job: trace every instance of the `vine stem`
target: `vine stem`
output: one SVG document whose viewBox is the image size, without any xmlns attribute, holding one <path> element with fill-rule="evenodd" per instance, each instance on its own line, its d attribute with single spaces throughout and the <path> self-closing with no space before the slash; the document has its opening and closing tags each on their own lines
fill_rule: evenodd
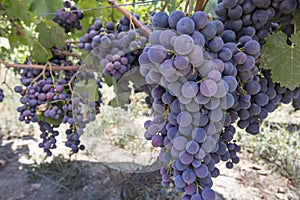
<svg viewBox="0 0 300 200">
<path fill-rule="evenodd" d="M 193 0 L 189 0 L 189 14 L 192 14 L 193 8 Z"/>
<path fill-rule="evenodd" d="M 24 31 L 20 29 L 20 28 L 13 20 L 9 20 L 11 24 L 17 31 L 18 35 L 24 37 L 26 35 Z"/>
<path fill-rule="evenodd" d="M 170 0 L 166 0 L 164 5 L 163 6 L 161 10 L 161 12 L 164 12 L 170 2 Z"/>
<path fill-rule="evenodd" d="M 184 13 L 187 13 L 189 2 L 189 0 L 187 0 L 184 7 Z"/>
<path fill-rule="evenodd" d="M 75 53 L 64 51 L 63 51 L 56 49 L 52 49 L 52 52 L 56 55 L 70 56 L 73 57 L 80 59 L 81 57 L 81 55 Z"/>
<path fill-rule="evenodd" d="M 208 0 L 197 0 L 195 8 L 195 12 L 198 11 L 203 11 L 205 9 L 206 5 L 208 2 Z"/>
<path fill-rule="evenodd" d="M 79 43 L 80 43 L 80 41 L 66 40 L 65 43 L 76 43 L 74 44 Z"/>
<path fill-rule="evenodd" d="M 30 65 L 22 64 L 14 64 L 6 62 L 1 59 L 0 58 L 0 63 L 2 63 L 6 68 L 10 68 L 10 67 L 14 68 L 25 69 L 50 69 L 54 71 L 67 70 L 71 71 L 74 70 L 78 70 L 82 67 L 78 66 L 46 66 L 34 64 L 28 64 Z"/>
<path fill-rule="evenodd" d="M 130 12 L 129 12 L 124 9 L 114 0 L 107 0 L 108 2 L 109 3 L 115 8 L 123 14 L 126 18 L 131 19 L 135 26 L 142 29 L 145 33 L 146 35 L 150 35 L 151 32 L 147 29 L 144 26 L 136 17 L 131 15 Z"/>
<path fill-rule="evenodd" d="M 2 84 L 5 84 L 9 90 L 13 92 L 13 90 L 7 83 L 6 81 L 7 79 L 8 70 L 10 69 L 7 68 L 5 72 L 4 80 L 3 80 Z"/>
</svg>

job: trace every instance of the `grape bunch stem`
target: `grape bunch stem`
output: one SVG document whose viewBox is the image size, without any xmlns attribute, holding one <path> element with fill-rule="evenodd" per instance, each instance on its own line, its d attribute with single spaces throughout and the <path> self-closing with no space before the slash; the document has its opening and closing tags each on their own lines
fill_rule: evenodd
<svg viewBox="0 0 300 200">
<path fill-rule="evenodd" d="M 208 2 L 208 0 L 197 0 L 195 8 L 195 12 L 198 11 L 203 11 L 205 9 L 206 5 Z"/>
<path fill-rule="evenodd" d="M 51 70 L 49 69 L 56 71 L 65 70 L 69 70 L 71 71 L 76 70 L 80 70 L 81 66 L 56 66 L 58 65 L 53 66 L 48 64 L 45 66 L 46 65 L 29 64 L 31 65 L 21 64 L 9 63 L 4 61 L 1 59 L 0 58 L 0 63 L 2 63 L 7 68 L 11 68 L 11 67 L 15 68 L 26 69 L 44 69 Z"/>
<path fill-rule="evenodd" d="M 80 59 L 81 57 L 81 55 L 74 53 L 66 51 L 63 51 L 58 49 L 54 49 L 52 50 L 55 55 L 72 56 L 70 57 L 72 57 Z"/>
<path fill-rule="evenodd" d="M 144 31 L 145 35 L 149 36 L 151 32 L 147 29 L 144 26 L 136 17 L 132 15 L 127 11 L 120 6 L 115 0 L 108 0 L 108 4 L 109 3 L 124 15 L 126 18 L 131 19 L 135 26 L 142 29 Z"/>
</svg>

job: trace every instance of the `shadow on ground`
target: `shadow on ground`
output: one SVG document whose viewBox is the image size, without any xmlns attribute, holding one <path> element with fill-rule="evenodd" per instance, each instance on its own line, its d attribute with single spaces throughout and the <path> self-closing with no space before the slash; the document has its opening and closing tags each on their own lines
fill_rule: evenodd
<svg viewBox="0 0 300 200">
<path fill-rule="evenodd" d="M 15 200 L 19 199 L 26 200 L 51 200 L 49 199 L 64 200 L 70 199 L 102 200 L 175 200 L 180 198 L 173 189 L 162 187 L 160 181 L 161 177 L 158 169 L 160 164 L 158 161 L 146 167 L 132 163 L 105 163 L 82 161 L 73 161 L 67 160 L 62 157 L 57 157 L 50 163 L 44 163 L 39 165 L 31 164 L 23 164 L 18 161 L 20 156 L 28 154 L 28 148 L 26 145 L 20 146 L 16 149 L 12 149 L 12 142 L 0 140 L 0 200 Z M 136 165 L 133 167 L 141 169 L 135 173 L 116 170 L 123 167 L 128 169 L 128 165 Z M 223 199 L 220 195 L 220 200 Z M 116 166 L 115 170 L 113 166 Z"/>
</svg>

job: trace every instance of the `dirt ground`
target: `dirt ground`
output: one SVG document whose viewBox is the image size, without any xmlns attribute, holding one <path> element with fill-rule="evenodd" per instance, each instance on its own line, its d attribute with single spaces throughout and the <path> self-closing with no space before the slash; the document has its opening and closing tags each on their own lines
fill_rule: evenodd
<svg viewBox="0 0 300 200">
<path fill-rule="evenodd" d="M 72 163 L 62 159 L 57 159 L 56 164 L 45 167 L 35 167 L 34 162 L 39 162 L 37 158 L 33 156 L 32 151 L 41 152 L 37 147 L 36 136 L 32 133 L 24 133 L 19 136 L 0 140 L 0 200 L 46 200 L 50 199 L 63 200 L 75 200 L 79 199 L 96 200 L 120 200 L 118 199 L 155 200 L 180 199 L 172 189 L 168 188 L 163 188 L 160 184 L 160 176 L 157 170 L 159 167 L 155 161 L 152 165 L 144 166 L 130 162 L 121 162 L 117 163 L 109 162 L 100 162 L 97 153 L 93 154 L 80 153 L 72 158 Z M 218 192 L 218 199 L 235 200 L 300 200 L 296 190 L 288 180 L 269 170 L 263 162 L 255 163 L 247 152 L 242 151 L 240 155 L 241 162 L 230 170 L 225 168 L 224 164 L 218 165 L 222 175 L 215 179 L 213 189 Z M 120 150 L 111 155 L 120 156 L 125 154 Z M 94 138 L 90 138 L 92 141 L 97 140 Z"/>
<path fill-rule="evenodd" d="M 53 176 L 48 176 L 40 171 L 34 171 L 30 170 L 30 160 L 25 159 L 30 151 L 28 145 L 35 145 L 34 137 L 24 135 L 23 138 L 17 138 L 1 141 L 0 156 L 0 200 L 13 200 L 22 199 L 26 200 L 49 199 L 81 199 L 100 200 L 137 199 L 141 200 L 146 199 L 180 199 L 171 189 L 166 189 L 161 187 L 159 181 L 159 174 L 155 171 L 131 173 L 124 171 L 117 170 L 112 168 L 112 163 L 99 162 L 92 157 L 81 155 L 71 163 L 72 168 L 81 170 L 69 170 L 65 173 L 72 173 L 75 182 L 82 176 L 82 184 L 77 185 L 76 188 L 63 188 L 58 181 L 52 179 Z M 294 188 L 288 180 L 271 171 L 262 163 L 254 163 L 246 152 L 242 152 L 240 156 L 242 162 L 237 165 L 231 170 L 227 169 L 222 165 L 219 166 L 221 173 L 219 177 L 214 180 L 214 190 L 220 194 L 218 199 L 247 200 L 256 200 L 263 199 L 270 200 L 281 199 L 285 200 L 290 199 L 296 200 L 299 199 Z M 37 179 L 31 180 L 27 179 L 31 175 L 35 175 Z M 131 164 L 129 163 L 119 163 L 119 168 L 121 164 L 125 166 Z M 60 172 L 61 176 L 66 175 Z"/>
<path fill-rule="evenodd" d="M 7 104 L 3 102 L 1 109 L 0 142 L 0 200 L 107 200 L 175 200 L 180 198 L 172 188 L 165 188 L 160 185 L 159 164 L 154 161 L 158 151 L 149 152 L 147 146 L 131 144 L 142 150 L 135 152 L 129 150 L 115 147 L 108 138 L 88 134 L 83 139 L 83 143 L 87 144 L 87 150 L 71 157 L 71 161 L 58 157 L 61 153 L 65 157 L 69 157 L 65 148 L 59 150 L 51 164 L 47 164 L 50 159 L 43 160 L 43 151 L 38 148 L 39 134 L 36 127 L 17 122 L 17 114 L 13 106 L 18 105 L 18 99 L 8 98 Z M 240 154 L 240 163 L 230 170 L 225 168 L 225 163 L 219 164 L 220 176 L 214 179 L 213 189 L 218 193 L 218 200 L 299 200 L 299 194 L 289 180 L 268 169 L 264 162 L 254 162 L 250 154 L 242 150 Z M 295 123 L 300 124 L 300 117 L 292 115 L 286 110 L 274 114 L 269 118 L 282 120 L 287 123 Z M 99 127 L 92 125 L 94 129 L 90 132 L 96 131 Z M 143 119 L 136 122 L 142 123 Z M 64 146 L 62 143 L 57 146 Z"/>
</svg>

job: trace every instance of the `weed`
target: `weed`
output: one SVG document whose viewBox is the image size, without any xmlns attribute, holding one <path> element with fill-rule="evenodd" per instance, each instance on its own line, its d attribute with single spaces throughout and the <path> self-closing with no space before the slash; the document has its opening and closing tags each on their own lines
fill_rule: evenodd
<svg viewBox="0 0 300 200">
<path fill-rule="evenodd" d="M 254 136 L 244 133 L 239 133 L 242 141 L 241 141 L 245 149 L 252 153 L 254 158 L 260 158 L 264 159 L 268 163 L 270 167 L 277 171 L 282 175 L 290 180 L 296 188 L 300 191 L 300 140 L 299 129 L 291 131 L 288 125 L 277 123 L 269 123 L 265 122 L 261 127 L 260 134 Z"/>
<path fill-rule="evenodd" d="M 53 159 L 51 163 L 43 163 L 39 165 L 34 165 L 26 166 L 27 174 L 27 178 L 28 182 L 33 183 L 43 178 L 52 183 L 56 185 L 58 190 L 62 189 L 73 192 L 77 189 L 82 187 L 86 184 L 88 180 L 88 176 L 83 172 L 86 171 L 86 166 L 84 166 L 79 162 L 74 162 L 69 159 L 65 159 L 61 154 Z"/>
</svg>

